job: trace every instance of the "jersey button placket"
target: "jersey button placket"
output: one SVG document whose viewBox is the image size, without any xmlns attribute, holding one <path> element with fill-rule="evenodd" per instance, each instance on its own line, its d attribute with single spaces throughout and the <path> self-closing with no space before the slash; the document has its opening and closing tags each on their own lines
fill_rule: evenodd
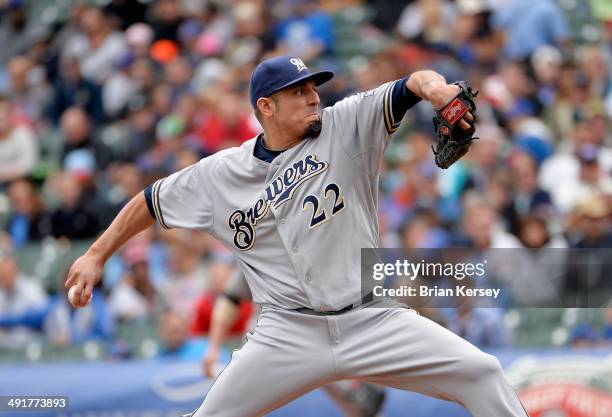
<svg viewBox="0 0 612 417">
<path fill-rule="evenodd" d="M 305 273 L 305 281 L 308 283 L 312 282 L 311 281 L 311 276 L 308 272 L 306 275 Z"/>
</svg>

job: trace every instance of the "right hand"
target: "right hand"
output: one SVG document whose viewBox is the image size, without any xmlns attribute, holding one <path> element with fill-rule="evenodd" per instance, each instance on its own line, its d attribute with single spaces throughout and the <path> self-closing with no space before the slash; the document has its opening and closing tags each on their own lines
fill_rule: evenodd
<svg viewBox="0 0 612 417">
<path fill-rule="evenodd" d="M 75 302 L 71 303 L 73 307 L 78 308 L 86 306 L 93 292 L 93 289 L 100 280 L 102 276 L 104 262 L 97 257 L 87 253 L 77 259 L 72 265 L 69 271 L 64 287 L 68 289 L 76 285 Z"/>
<path fill-rule="evenodd" d="M 219 355 L 219 350 L 211 347 L 209 347 L 203 361 L 203 367 L 204 373 L 207 378 L 213 379 L 217 376 L 215 372 L 215 368 L 218 361 Z"/>
</svg>

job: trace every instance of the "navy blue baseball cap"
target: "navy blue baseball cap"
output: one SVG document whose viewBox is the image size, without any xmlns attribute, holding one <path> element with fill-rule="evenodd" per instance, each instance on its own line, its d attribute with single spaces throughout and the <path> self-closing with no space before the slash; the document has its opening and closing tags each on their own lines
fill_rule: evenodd
<svg viewBox="0 0 612 417">
<path fill-rule="evenodd" d="M 301 59 L 289 56 L 279 56 L 262 61 L 254 70 L 250 82 L 250 101 L 255 110 L 257 107 L 257 100 L 262 97 L 267 97 L 280 90 L 289 87 L 306 80 L 313 80 L 317 86 L 329 81 L 335 74 L 330 71 L 311 72 Z"/>
</svg>

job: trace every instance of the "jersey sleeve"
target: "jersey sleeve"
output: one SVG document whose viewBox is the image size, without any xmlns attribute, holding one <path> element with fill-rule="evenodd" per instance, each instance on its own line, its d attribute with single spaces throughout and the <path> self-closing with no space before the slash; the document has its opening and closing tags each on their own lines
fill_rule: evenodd
<svg viewBox="0 0 612 417">
<path fill-rule="evenodd" d="M 214 222 L 213 207 L 211 193 L 212 159 L 206 158 L 152 184 L 144 190 L 145 197 L 150 213 L 163 228 L 180 228 L 210 231 Z"/>
<path fill-rule="evenodd" d="M 419 102 L 421 98 L 413 94 L 406 86 L 408 76 L 404 78 L 384 84 L 370 91 L 358 93 L 339 102 L 329 109 L 335 129 L 339 132 L 337 136 L 345 140 L 344 144 L 347 151 L 352 157 L 365 153 L 370 149 L 385 149 L 389 136 L 396 132 L 407 110 Z"/>
</svg>

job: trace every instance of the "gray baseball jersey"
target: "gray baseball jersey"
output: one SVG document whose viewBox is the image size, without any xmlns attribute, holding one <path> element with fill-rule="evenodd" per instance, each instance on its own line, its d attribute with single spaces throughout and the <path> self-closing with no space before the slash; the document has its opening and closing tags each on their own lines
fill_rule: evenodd
<svg viewBox="0 0 612 417">
<path fill-rule="evenodd" d="M 145 190 L 148 208 L 163 227 L 182 227 L 208 231 L 233 250 L 252 292 L 254 301 L 263 305 L 256 329 L 248 335 L 244 346 L 233 353 L 231 361 L 217 379 L 193 417 L 260 417 L 314 388 L 339 380 L 352 378 L 453 400 L 463 405 L 476 417 L 503 416 L 522 417 L 526 415 L 516 395 L 504 377 L 498 361 L 440 326 L 404 308 L 356 308 L 333 315 L 318 315 L 298 309 L 339 310 L 360 301 L 360 249 L 378 245 L 377 195 L 380 161 L 389 140 L 407 109 L 419 100 L 405 88 L 406 78 L 351 97 L 321 111 L 322 132 L 317 138 L 308 138 L 281 153 L 265 150 L 261 136 L 245 142 L 242 146 L 220 152 L 153 184 Z"/>
<path fill-rule="evenodd" d="M 322 130 L 318 138 L 306 138 L 297 145 L 275 156 L 265 149 L 260 136 L 247 141 L 242 146 L 221 151 L 195 164 L 156 182 L 145 191 L 151 212 L 163 227 L 196 229 L 209 232 L 233 250 L 249 284 L 255 302 L 289 309 L 308 308 L 320 311 L 339 310 L 360 300 L 360 248 L 377 247 L 378 240 L 377 200 L 380 162 L 390 136 L 397 128 L 406 110 L 420 100 L 405 88 L 405 78 L 349 97 L 321 111 Z"/>
</svg>

